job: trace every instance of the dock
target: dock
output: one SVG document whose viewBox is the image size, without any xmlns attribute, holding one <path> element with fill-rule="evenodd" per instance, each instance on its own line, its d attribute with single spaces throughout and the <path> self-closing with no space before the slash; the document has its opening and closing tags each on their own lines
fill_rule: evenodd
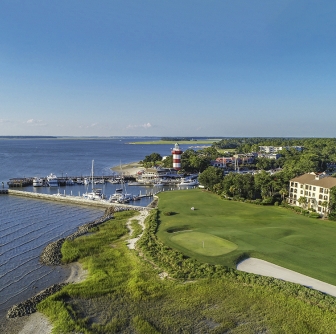
<svg viewBox="0 0 336 334">
<path fill-rule="evenodd" d="M 7 183 L 9 188 L 13 188 L 31 186 L 33 185 L 33 181 L 34 177 L 25 177 L 23 178 L 11 178 Z M 91 180 L 93 176 L 86 176 L 80 175 L 82 176 L 65 176 L 57 177 L 58 185 L 61 186 L 65 186 L 68 180 L 72 180 L 76 183 L 77 180 L 81 180 L 83 183 L 84 179 L 87 179 Z M 94 176 L 94 181 L 99 181 L 104 180 L 104 182 L 106 182 L 111 179 L 115 179 L 117 177 L 114 175 L 107 176 L 101 175 L 103 176 Z M 133 181 L 136 179 L 132 176 L 129 176 L 126 175 L 122 176 L 125 181 Z M 47 182 L 47 177 L 41 177 L 42 180 L 45 185 Z"/>
<path fill-rule="evenodd" d="M 87 206 L 103 208 L 114 207 L 119 209 L 115 211 L 130 210 L 136 210 L 140 211 L 146 209 L 150 209 L 149 207 L 145 207 L 132 205 L 115 203 L 111 203 L 107 201 L 101 200 L 102 201 L 86 199 L 82 197 L 78 196 L 70 196 L 66 195 L 66 196 L 59 194 L 52 195 L 48 194 L 35 193 L 24 191 L 9 189 L 7 191 L 8 195 L 18 196 L 31 198 L 41 200 L 45 200 L 70 204 L 80 205 Z"/>
</svg>

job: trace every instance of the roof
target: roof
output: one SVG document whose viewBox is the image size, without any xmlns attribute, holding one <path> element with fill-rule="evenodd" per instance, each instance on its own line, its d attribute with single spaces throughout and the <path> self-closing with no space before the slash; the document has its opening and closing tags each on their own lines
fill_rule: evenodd
<svg viewBox="0 0 336 334">
<path fill-rule="evenodd" d="M 336 178 L 328 176 L 329 177 L 324 177 L 320 179 L 315 179 L 316 174 L 311 174 L 307 173 L 300 176 L 294 178 L 289 181 L 296 182 L 300 182 L 298 183 L 313 185 L 326 188 L 331 188 L 335 186 L 336 186 Z"/>
</svg>

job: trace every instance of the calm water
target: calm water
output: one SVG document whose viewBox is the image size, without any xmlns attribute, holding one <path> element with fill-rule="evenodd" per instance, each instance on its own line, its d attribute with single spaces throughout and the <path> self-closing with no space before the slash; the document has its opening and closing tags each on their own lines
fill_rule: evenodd
<svg viewBox="0 0 336 334">
<path fill-rule="evenodd" d="M 41 266 L 38 260 L 42 249 L 50 242 L 72 233 L 80 225 L 94 220 L 103 214 L 103 210 L 28 199 L 5 195 L 0 196 L 0 316 L 4 316 L 7 309 L 12 305 L 28 298 L 54 283 L 62 281 L 68 275 L 67 268 Z M 85 139 L 81 140 L 69 139 L 0 139 L 0 181 L 6 185 L 9 178 L 39 176 L 44 177 L 52 173 L 61 176 L 89 175 L 91 171 L 91 163 L 94 159 L 94 175 L 112 175 L 110 167 L 141 160 L 147 155 L 156 152 L 164 156 L 170 154 L 172 145 L 129 145 L 130 141 L 142 140 L 141 139 Z M 53 193 L 57 192 L 77 195 L 86 191 L 85 186 L 50 188 L 34 190 Z M 143 193 L 151 190 L 144 187 L 128 187 L 127 191 L 134 194 Z M 103 190 L 108 195 L 114 192 L 116 185 L 106 184 Z M 138 205 L 147 205 L 149 200 L 145 199 L 140 202 L 134 202 Z M 21 189 L 34 192 L 33 187 Z"/>
</svg>

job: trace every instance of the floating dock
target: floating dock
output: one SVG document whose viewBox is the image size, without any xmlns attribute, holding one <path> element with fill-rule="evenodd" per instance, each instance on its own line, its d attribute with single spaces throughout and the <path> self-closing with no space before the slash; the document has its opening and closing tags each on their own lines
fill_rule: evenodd
<svg viewBox="0 0 336 334">
<path fill-rule="evenodd" d="M 64 203 L 96 207 L 104 208 L 113 207 L 123 208 L 127 210 L 138 210 L 140 211 L 144 209 L 149 209 L 146 207 L 131 205 L 115 203 L 111 203 L 107 201 L 101 200 L 92 200 L 86 199 L 82 197 L 76 196 L 70 196 L 66 195 L 66 196 L 59 194 L 52 195 L 48 194 L 35 193 L 10 189 L 8 189 L 7 194 L 11 195 L 31 198 L 41 200 L 45 200 Z"/>
</svg>

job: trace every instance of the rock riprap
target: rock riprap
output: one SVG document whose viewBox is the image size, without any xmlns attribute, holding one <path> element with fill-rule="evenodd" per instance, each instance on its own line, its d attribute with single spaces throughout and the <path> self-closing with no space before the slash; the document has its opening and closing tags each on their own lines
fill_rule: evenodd
<svg viewBox="0 0 336 334">
<path fill-rule="evenodd" d="M 37 311 L 37 304 L 49 296 L 57 292 L 63 288 L 67 283 L 62 283 L 60 284 L 55 284 L 48 288 L 40 292 L 34 296 L 23 302 L 15 305 L 10 308 L 7 313 L 7 318 L 11 318 L 20 317 L 31 314 Z"/>
</svg>

